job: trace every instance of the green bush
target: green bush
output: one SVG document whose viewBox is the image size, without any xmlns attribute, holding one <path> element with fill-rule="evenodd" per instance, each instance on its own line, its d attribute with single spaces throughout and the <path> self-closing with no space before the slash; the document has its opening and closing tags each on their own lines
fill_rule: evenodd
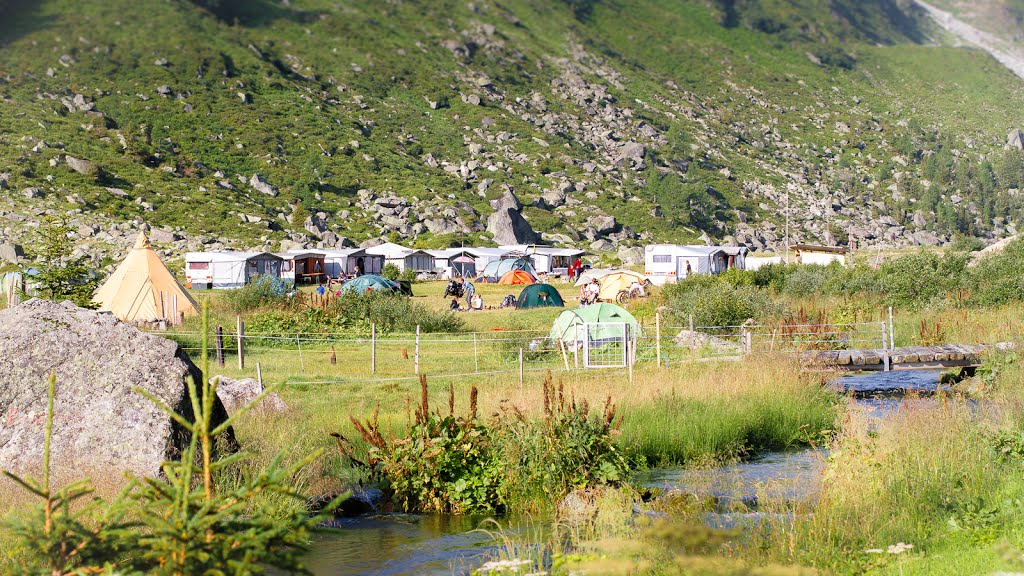
<svg viewBox="0 0 1024 576">
<path fill-rule="evenodd" d="M 784 312 L 784 306 L 773 300 L 769 293 L 752 285 L 734 286 L 727 281 L 715 276 L 695 276 L 678 283 L 667 285 L 663 291 L 663 298 L 670 309 L 669 318 L 675 325 L 686 325 L 691 314 L 696 325 L 703 326 L 738 326 L 752 318 L 757 322 L 763 322 Z"/>
<path fill-rule="evenodd" d="M 970 272 L 966 277 L 966 284 L 972 291 L 971 300 L 976 303 L 989 306 L 996 306 L 1024 298 L 1024 241 L 1017 240 L 1007 245 L 1002 252 L 985 257 Z"/>
<path fill-rule="evenodd" d="M 387 263 L 389 264 L 385 264 L 381 271 L 380 276 L 389 280 L 398 281 L 400 278 L 401 273 L 396 265 L 392 263 Z"/>
<path fill-rule="evenodd" d="M 320 334 L 326 336 L 363 335 L 369 333 L 371 324 L 375 324 L 378 334 L 398 332 L 414 332 L 418 325 L 421 332 L 457 332 L 463 329 L 465 323 L 461 317 L 449 311 L 434 311 L 403 296 L 389 292 L 371 291 L 364 293 L 345 291 L 327 307 L 280 308 L 260 311 L 251 315 L 248 326 L 251 332 L 265 334 Z"/>
<path fill-rule="evenodd" d="M 287 282 L 281 279 L 266 275 L 259 275 L 252 282 L 236 289 L 225 291 L 222 300 L 231 311 L 237 314 L 265 307 L 285 305 L 292 301 L 289 295 L 291 287 Z"/>
<path fill-rule="evenodd" d="M 556 390 L 549 373 L 544 385 L 544 418 L 531 420 L 517 409 L 506 409 L 486 424 L 477 418 L 476 387 L 471 388 L 467 417 L 456 417 L 454 391 L 450 385 L 448 415 L 430 411 L 426 378 L 421 376 L 421 403 L 416 409 L 415 420 L 406 438 L 388 440 L 382 433 L 376 416 L 363 422 L 353 417 L 352 422 L 369 447 L 364 460 L 355 458 L 353 444 L 336 434 L 344 452 L 355 462 L 369 469 L 372 479 L 381 482 L 403 509 L 410 512 L 466 513 L 538 510 L 556 504 L 571 491 L 602 486 L 616 486 L 625 481 L 630 465 L 625 454 L 613 444 L 621 421 L 609 398 L 601 415 L 593 414 L 587 402 L 567 401 L 561 387 Z"/>
</svg>

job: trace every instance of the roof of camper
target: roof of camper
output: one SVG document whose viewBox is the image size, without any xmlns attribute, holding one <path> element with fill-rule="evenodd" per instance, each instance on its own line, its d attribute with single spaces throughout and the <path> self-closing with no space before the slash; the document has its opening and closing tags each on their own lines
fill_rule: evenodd
<svg viewBox="0 0 1024 576">
<path fill-rule="evenodd" d="M 276 254 L 268 252 L 247 252 L 225 251 L 208 251 L 206 252 L 192 252 L 186 253 L 185 257 L 186 261 L 193 262 L 228 262 L 245 261 L 260 256 L 264 256 L 279 260 L 283 260 L 284 258 Z"/>
</svg>

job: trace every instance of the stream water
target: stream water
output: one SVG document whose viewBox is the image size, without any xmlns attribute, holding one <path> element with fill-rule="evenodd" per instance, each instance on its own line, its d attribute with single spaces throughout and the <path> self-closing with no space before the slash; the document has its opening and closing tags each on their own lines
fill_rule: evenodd
<svg viewBox="0 0 1024 576">
<path fill-rule="evenodd" d="M 331 525 L 338 531 L 318 537 L 304 561 L 316 576 L 349 576 L 364 575 L 387 576 L 468 574 L 504 548 L 504 537 L 530 535 L 530 540 L 541 541 L 546 526 L 540 522 L 502 520 L 500 535 L 496 525 L 485 518 L 390 514 L 337 520 Z M 715 505 L 705 522 L 714 527 L 731 527 L 758 520 L 757 501 L 767 496 L 774 501 L 801 501 L 814 496 L 828 452 L 818 449 L 768 453 L 745 462 L 708 469 L 664 468 L 641 473 L 635 480 L 638 484 L 712 499 Z M 867 372 L 838 378 L 833 384 L 839 391 L 851 395 L 857 407 L 882 420 L 907 402 L 932 402 L 931 396 L 939 389 L 939 371 Z"/>
</svg>

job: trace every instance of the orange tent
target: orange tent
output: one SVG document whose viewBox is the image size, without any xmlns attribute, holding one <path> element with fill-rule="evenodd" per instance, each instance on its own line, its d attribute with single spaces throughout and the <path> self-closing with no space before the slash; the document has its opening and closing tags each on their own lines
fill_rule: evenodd
<svg viewBox="0 0 1024 576">
<path fill-rule="evenodd" d="M 508 285 L 531 284 L 535 283 L 537 281 L 535 277 L 528 272 L 521 270 L 512 270 L 505 273 L 498 282 L 499 285 Z"/>
</svg>

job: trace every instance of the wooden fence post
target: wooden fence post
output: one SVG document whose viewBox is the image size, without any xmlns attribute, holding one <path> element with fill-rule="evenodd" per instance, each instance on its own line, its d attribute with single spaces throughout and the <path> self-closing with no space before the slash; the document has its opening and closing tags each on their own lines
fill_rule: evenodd
<svg viewBox="0 0 1024 576">
<path fill-rule="evenodd" d="M 237 350 L 239 370 L 244 370 L 244 324 L 239 314 L 236 318 L 237 324 Z"/>
<path fill-rule="evenodd" d="M 479 374 L 479 368 L 478 345 L 478 335 L 474 332 L 474 355 L 475 373 Z"/>
<path fill-rule="evenodd" d="M 300 367 L 303 374 L 305 374 L 304 362 L 301 347 L 300 336 L 297 332 L 296 339 L 298 354 L 300 361 Z"/>
<path fill-rule="evenodd" d="M 376 324 L 372 322 L 371 327 L 371 373 L 374 374 L 376 373 Z"/>
<path fill-rule="evenodd" d="M 420 327 L 418 324 L 416 327 L 415 344 L 414 371 L 415 374 L 419 374 L 420 354 Z"/>
<path fill-rule="evenodd" d="M 217 326 L 216 331 L 215 340 L 216 360 L 218 367 L 223 367 L 225 363 L 224 357 L 223 326 Z"/>
<path fill-rule="evenodd" d="M 263 389 L 263 385 L 262 374 L 261 365 L 258 361 L 257 364 L 257 379 L 259 386 L 261 390 Z"/>
</svg>

